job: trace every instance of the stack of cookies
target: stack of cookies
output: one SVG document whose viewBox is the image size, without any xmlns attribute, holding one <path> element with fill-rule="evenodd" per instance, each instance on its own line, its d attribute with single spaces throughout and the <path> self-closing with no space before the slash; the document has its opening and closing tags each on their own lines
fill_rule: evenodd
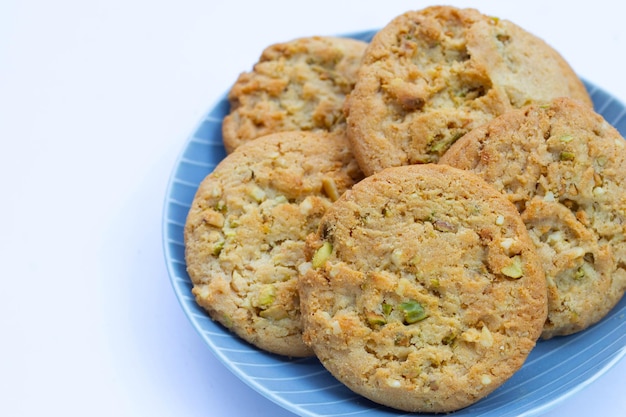
<svg viewBox="0 0 626 417">
<path fill-rule="evenodd" d="M 581 80 L 553 48 L 515 24 L 467 9 L 439 6 L 401 14 L 378 32 L 369 43 L 340 38 L 310 37 L 270 46 L 251 72 L 242 74 L 229 93 L 231 111 L 222 124 L 227 156 L 199 187 L 185 226 L 186 258 L 196 300 L 217 321 L 260 349 L 286 356 L 316 356 L 331 373 L 353 391 L 386 406 L 412 412 L 451 412 L 475 403 L 505 382 L 521 367 L 538 340 L 580 332 L 602 319 L 620 300 L 626 289 L 626 141 L 596 112 Z"/>
</svg>

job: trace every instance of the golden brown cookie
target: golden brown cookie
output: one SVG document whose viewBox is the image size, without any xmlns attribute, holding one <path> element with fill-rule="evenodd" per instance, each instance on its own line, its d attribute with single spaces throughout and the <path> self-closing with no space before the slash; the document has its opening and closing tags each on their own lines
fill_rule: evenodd
<svg viewBox="0 0 626 417">
<path fill-rule="evenodd" d="M 542 259 L 548 282 L 549 294 L 549 313 L 542 337 L 547 338 L 558 335 L 567 335 L 584 329 L 600 320 L 622 297 L 626 288 L 626 171 L 626 143 L 618 131 L 590 108 L 570 99 L 560 98 L 547 105 L 533 105 L 503 115 L 464 136 L 440 159 L 442 163 L 473 171 L 506 195 L 518 208 Z"/>
<path fill-rule="evenodd" d="M 451 144 L 470 130 L 509 110 L 537 102 L 545 102 L 559 96 L 570 96 L 593 105 L 584 86 L 565 60 L 548 44 L 509 21 L 484 15 L 473 9 L 460 9 L 444 6 L 435 6 L 402 14 L 394 19 L 375 35 L 365 53 L 354 90 L 347 103 L 348 117 L 348 134 L 358 161 L 365 174 L 369 175 L 385 167 L 437 161 Z"/>
<path fill-rule="evenodd" d="M 272 45 L 265 49 L 251 72 L 242 73 L 232 87 L 228 95 L 231 108 L 230 112 L 223 121 L 223 140 L 227 152 L 231 152 L 242 143 L 270 133 L 291 130 L 345 132 L 345 119 L 343 108 L 346 95 L 352 91 L 362 55 L 367 43 L 357 40 L 345 38 L 316 36 L 296 39 L 291 41 Z"/>
<path fill-rule="evenodd" d="M 310 132 L 283 132 L 263 137 L 241 146 L 222 161 L 202 182 L 192 203 L 185 226 L 186 262 L 196 300 L 213 318 L 247 341 L 267 351 L 288 356 L 307 356 L 313 353 L 302 341 L 299 300 L 296 287 L 299 264 L 304 263 L 305 237 L 317 228 L 320 218 L 333 201 L 362 176 L 345 138 Z"/>
<path fill-rule="evenodd" d="M 498 387 L 520 368 L 540 335 L 547 311 L 545 278 L 533 244 L 515 207 L 500 193 L 472 173 L 441 165 L 423 164 L 388 168 L 362 180 L 335 202 L 323 217 L 317 234 L 307 240 L 310 264 L 299 280 L 305 341 L 312 347 L 322 363 L 334 376 L 354 391 L 378 403 L 410 412 L 449 412 L 472 404 Z"/>
</svg>

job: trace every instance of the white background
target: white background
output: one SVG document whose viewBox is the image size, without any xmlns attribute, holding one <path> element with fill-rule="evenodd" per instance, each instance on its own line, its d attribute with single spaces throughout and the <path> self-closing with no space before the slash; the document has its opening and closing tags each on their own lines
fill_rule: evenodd
<svg viewBox="0 0 626 417">
<path fill-rule="evenodd" d="M 177 156 L 204 112 L 223 95 L 241 71 L 248 71 L 266 45 L 300 36 L 339 34 L 381 27 L 398 14 L 434 3 L 418 1 L 249 1 L 140 0 L 50 1 L 2 0 L 0 10 L 0 275 L 0 416 L 261 416 L 284 417 L 292 415 L 249 388 L 218 362 L 186 319 L 170 286 L 162 253 L 161 218 L 166 185 Z M 447 5 L 474 5 L 483 12 L 510 19 L 546 40 L 562 54 L 580 75 L 626 102 L 626 28 L 624 3 L 613 1 L 447 1 Z M 546 416 L 622 415 L 626 407 L 626 361 L 622 360 L 601 378 L 549 411 Z"/>
</svg>

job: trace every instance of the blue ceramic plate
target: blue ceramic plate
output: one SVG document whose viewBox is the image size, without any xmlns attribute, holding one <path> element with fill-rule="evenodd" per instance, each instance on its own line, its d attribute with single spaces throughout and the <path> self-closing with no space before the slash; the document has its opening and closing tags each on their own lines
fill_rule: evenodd
<svg viewBox="0 0 626 417">
<path fill-rule="evenodd" d="M 163 220 L 164 249 L 168 270 L 175 293 L 190 321 L 215 355 L 236 375 L 258 392 L 299 416 L 352 416 L 367 417 L 400 416 L 404 414 L 376 404 L 353 393 L 329 374 L 315 358 L 299 359 L 288 359 L 263 352 L 235 337 L 224 328 L 211 320 L 203 310 L 197 306 L 191 293 L 192 285 L 185 266 L 183 232 L 186 216 L 198 185 L 225 155 L 222 143 L 221 124 L 230 107 L 224 97 L 208 113 L 186 143 L 173 171 L 166 195 Z M 454 413 L 455 416 L 535 416 L 545 412 L 561 401 L 576 393 L 602 375 L 626 354 L 626 296 L 600 323 L 578 334 L 539 342 L 521 369 L 501 387 L 482 400 L 467 408 Z M 626 108 L 614 98 L 589 82 L 585 82 L 597 111 L 626 137 Z M 374 32 L 368 31 L 349 36 L 369 42 Z"/>
</svg>

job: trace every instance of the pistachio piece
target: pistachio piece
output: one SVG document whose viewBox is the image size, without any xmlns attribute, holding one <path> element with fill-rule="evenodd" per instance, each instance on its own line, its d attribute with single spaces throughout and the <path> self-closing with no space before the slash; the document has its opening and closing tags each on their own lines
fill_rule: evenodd
<svg viewBox="0 0 626 417">
<path fill-rule="evenodd" d="M 312 259 L 312 264 L 313 268 L 319 268 L 323 266 L 326 262 L 330 256 L 332 252 L 332 244 L 329 242 L 324 242 L 322 246 L 316 251 Z"/>
<path fill-rule="evenodd" d="M 449 333 L 449 334 L 445 336 L 442 340 L 442 344 L 449 346 L 450 345 L 454 344 L 455 341 L 457 336 L 456 335 L 455 333 Z"/>
<path fill-rule="evenodd" d="M 207 210 L 205 214 L 204 215 L 203 221 L 207 224 L 211 226 L 221 228 L 224 224 L 225 219 L 224 218 L 223 214 L 217 211 L 213 210 Z"/>
<path fill-rule="evenodd" d="M 265 310 L 261 310 L 259 314 L 262 318 L 276 320 L 280 320 L 289 317 L 288 313 L 285 310 L 282 306 L 273 306 Z"/>
<path fill-rule="evenodd" d="M 407 324 L 412 324 L 425 319 L 427 315 L 423 307 L 420 303 L 415 300 L 411 299 L 411 300 L 398 304 L 399 309 L 403 312 L 404 318 L 404 322 Z"/>
<path fill-rule="evenodd" d="M 255 185 L 249 189 L 249 194 L 254 200 L 258 202 L 262 202 L 264 199 L 266 195 L 264 191 L 259 187 Z"/>
<path fill-rule="evenodd" d="M 490 347 L 493 345 L 494 339 L 492 334 L 486 326 L 483 326 L 479 340 L 479 342 L 482 346 L 486 347 Z"/>
<path fill-rule="evenodd" d="M 583 268 L 581 267 L 576 270 L 574 274 L 574 278 L 575 280 L 579 280 L 585 277 L 585 272 Z"/>
<path fill-rule="evenodd" d="M 458 226 L 449 222 L 442 220 L 437 220 L 433 222 L 433 227 L 437 230 L 443 232 L 450 232 L 454 233 L 458 231 Z"/>
<path fill-rule="evenodd" d="M 213 249 L 212 253 L 214 256 L 218 256 L 220 254 L 223 249 L 225 243 L 222 239 L 222 241 L 217 242 L 213 245 Z"/>
<path fill-rule="evenodd" d="M 214 206 L 214 210 L 222 213 L 226 211 L 226 204 L 223 200 L 219 200 Z"/>
<path fill-rule="evenodd" d="M 561 161 L 573 161 L 575 158 L 575 153 L 568 151 L 562 151 L 559 157 Z"/>
<path fill-rule="evenodd" d="M 543 198 L 544 201 L 549 202 L 555 202 L 556 200 L 554 193 L 551 191 L 547 191 L 549 192 L 546 192 Z"/>
<path fill-rule="evenodd" d="M 584 262 L 581 267 L 578 268 L 574 273 L 574 274 L 573 278 L 576 280 L 580 280 L 586 277 L 590 278 L 593 277 L 594 273 L 594 269 L 589 263 L 585 262 Z"/>
<path fill-rule="evenodd" d="M 338 199 L 340 195 L 335 182 L 333 178 L 329 177 L 326 177 L 322 178 L 322 187 L 324 192 L 330 199 L 330 200 L 334 202 Z"/>
<path fill-rule="evenodd" d="M 386 303 L 382 303 L 381 307 L 384 315 L 388 315 L 392 312 L 393 308 L 394 307 L 390 304 Z"/>
<path fill-rule="evenodd" d="M 276 293 L 275 287 L 272 285 L 265 285 L 261 290 L 257 298 L 257 305 L 262 308 L 266 308 L 273 304 L 275 299 Z"/>
<path fill-rule="evenodd" d="M 385 325 L 387 322 L 386 318 L 381 314 L 380 314 L 373 312 L 369 311 L 365 314 L 367 322 L 371 326 L 376 327 Z"/>
<path fill-rule="evenodd" d="M 501 269 L 501 273 L 508 277 L 516 279 L 521 278 L 523 275 L 522 265 L 520 256 L 515 256 L 511 259 L 511 263 Z"/>
</svg>

